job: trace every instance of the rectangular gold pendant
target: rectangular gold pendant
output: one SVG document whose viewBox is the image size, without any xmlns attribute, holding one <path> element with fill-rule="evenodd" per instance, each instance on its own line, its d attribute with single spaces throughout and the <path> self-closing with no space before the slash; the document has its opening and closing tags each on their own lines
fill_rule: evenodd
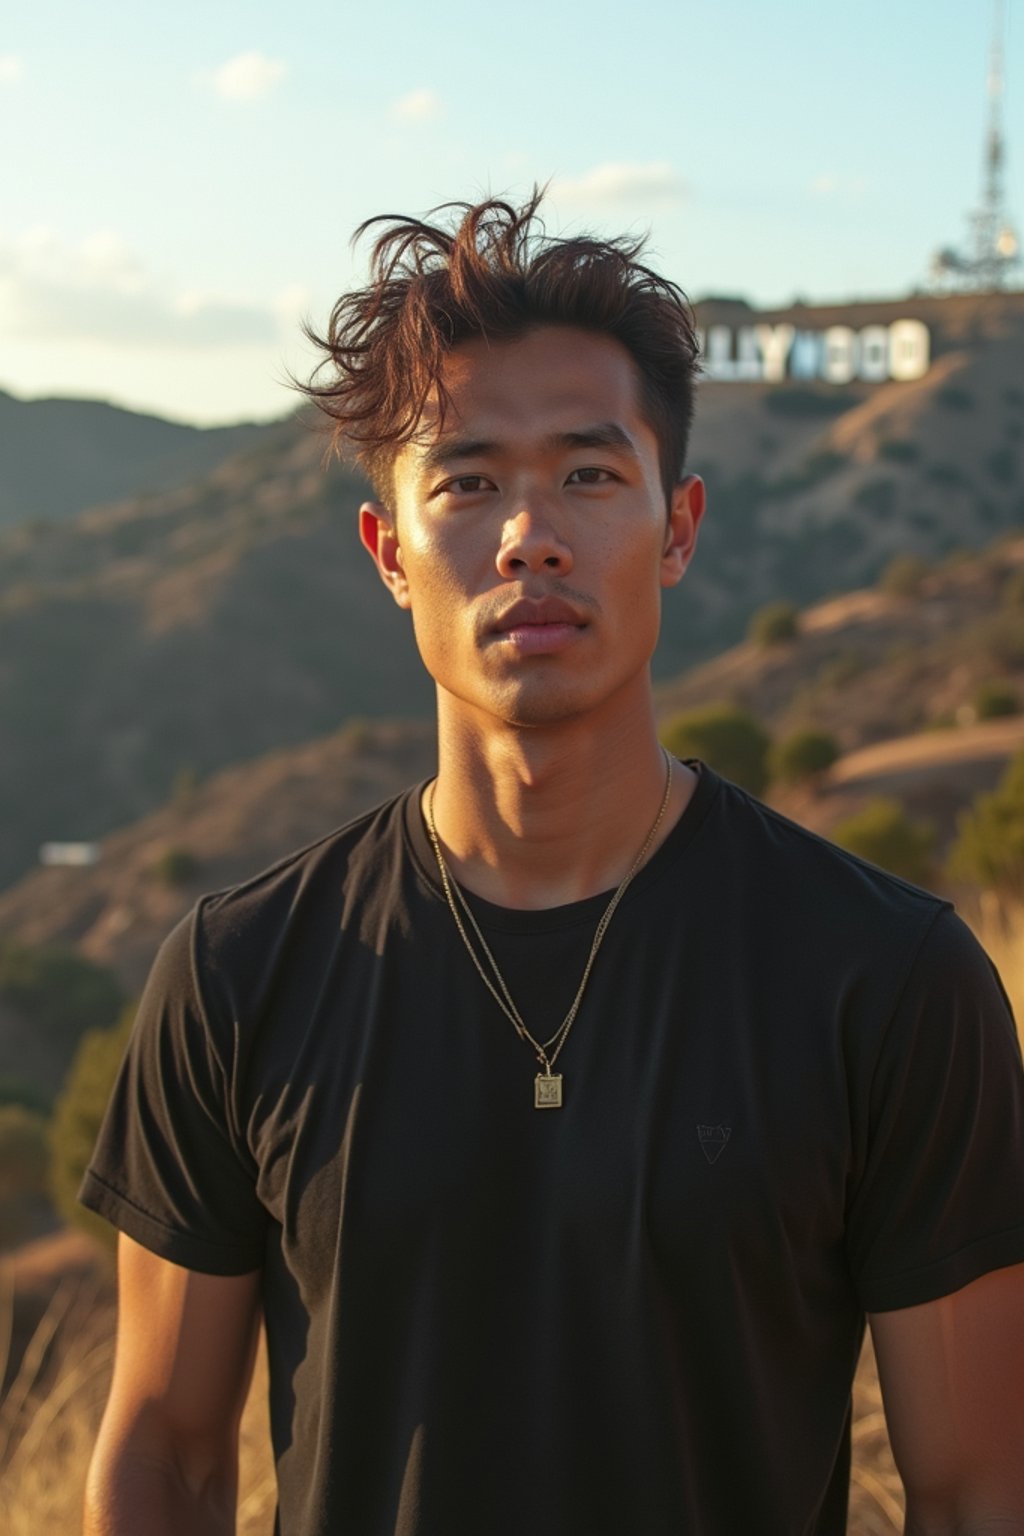
<svg viewBox="0 0 1024 1536">
<path fill-rule="evenodd" d="M 538 1073 L 535 1079 L 535 1108 L 540 1109 L 562 1107 L 562 1074 L 542 1074 Z"/>
</svg>

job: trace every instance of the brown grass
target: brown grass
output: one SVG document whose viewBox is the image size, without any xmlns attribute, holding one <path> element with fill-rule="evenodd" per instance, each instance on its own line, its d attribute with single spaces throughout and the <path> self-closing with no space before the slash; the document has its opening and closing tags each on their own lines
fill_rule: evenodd
<svg viewBox="0 0 1024 1536">
<path fill-rule="evenodd" d="M 71 1536 L 79 1530 L 85 1474 L 109 1382 L 113 1353 L 113 1313 L 107 1292 L 86 1278 L 60 1280 L 15 1370 L 9 1370 L 14 1309 L 13 1283 L 0 1267 L 0 1382 L 10 1378 L 0 1400 L 0 1528 L 6 1536 Z M 892 1536 L 903 1529 L 903 1493 L 891 1456 L 871 1342 L 865 1345 L 854 1388 L 853 1459 L 848 1536 Z M 241 1431 L 238 1536 L 271 1536 L 275 1508 L 275 1480 L 269 1445 L 266 1356 L 261 1344 Z M 1020 1023 L 1024 1014 L 1024 914 L 987 903 L 972 925 L 998 967 Z"/>
</svg>

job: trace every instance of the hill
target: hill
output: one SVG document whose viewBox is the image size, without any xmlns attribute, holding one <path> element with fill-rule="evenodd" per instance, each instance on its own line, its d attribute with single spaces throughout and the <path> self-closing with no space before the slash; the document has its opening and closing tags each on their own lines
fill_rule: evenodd
<svg viewBox="0 0 1024 1536">
<path fill-rule="evenodd" d="M 935 821 L 941 853 L 955 834 L 957 816 L 980 791 L 993 787 L 1010 755 L 1024 744 L 1024 714 L 989 721 L 977 720 L 978 689 L 998 678 L 1024 701 L 1024 536 L 1016 536 L 975 557 L 960 557 L 924 575 L 916 597 L 868 589 L 815 605 L 801 614 L 798 638 L 764 648 L 746 641 L 657 690 L 657 706 L 663 724 L 683 710 L 721 701 L 737 702 L 757 716 L 776 740 L 808 722 L 836 734 L 843 756 L 813 790 L 772 785 L 764 797 L 776 808 L 823 835 L 879 792 L 896 793 L 913 816 Z M 101 861 L 90 869 L 37 868 L 0 896 L 0 931 L 32 944 L 69 943 L 88 958 L 113 968 L 129 992 L 139 989 L 159 940 L 201 892 L 241 880 L 434 770 L 433 722 L 363 720 L 309 742 L 221 771 L 103 840 Z"/>
<path fill-rule="evenodd" d="M 40 519 L 62 521 L 77 515 L 85 508 L 133 494 L 158 492 L 196 480 L 229 455 L 258 440 L 265 428 L 256 424 L 202 429 L 119 408 L 101 401 L 54 398 L 25 401 L 0 390 L 0 529 Z"/>
<path fill-rule="evenodd" d="M 354 533 L 355 510 L 365 490 L 349 474 L 322 470 L 323 439 L 291 420 L 253 448 L 222 466 L 197 486 L 84 514 L 70 525 L 14 530 L 0 545 L 0 800 L 14 812 L 0 852 L 0 887 L 34 862 L 38 845 L 48 839 L 95 838 L 161 804 L 182 779 L 202 778 L 219 768 L 331 730 L 347 718 L 364 714 L 428 714 L 431 695 L 415 661 L 410 633 L 368 566 Z"/>
<path fill-rule="evenodd" d="M 298 848 L 312 842 L 434 770 L 437 752 L 433 722 L 354 722 L 326 737 L 223 771 L 103 841 L 101 862 L 89 868 L 38 868 L 0 895 L 0 932 L 35 946 L 57 942 L 73 946 L 88 958 L 112 968 L 130 993 L 138 993 L 160 940 L 201 893 L 241 881 Z M 14 1020 L 0 1012 L 0 1037 L 9 1061 L 17 1061 Z M 188 856 L 184 877 L 173 877 L 167 854 Z"/>
<path fill-rule="evenodd" d="M 257 440 L 190 485 L 90 510 L 67 524 L 22 526 L 0 536 L 0 797 L 12 809 L 0 852 L 0 888 L 31 867 L 42 841 L 100 837 L 164 803 L 175 785 L 333 730 L 350 716 L 428 716 L 433 701 L 406 623 L 382 590 L 355 539 L 355 510 L 366 491 L 353 475 L 323 465 L 323 437 L 299 416 L 262 430 Z M 1024 295 L 994 295 L 987 299 L 907 300 L 889 311 L 926 306 L 933 344 L 932 366 L 915 382 L 702 382 L 691 462 L 708 480 L 709 504 L 696 559 L 681 588 L 668 597 L 655 675 L 663 680 L 741 640 L 752 612 L 781 595 L 804 605 L 873 582 L 894 554 L 913 550 L 932 561 L 1019 527 L 1024 509 L 1024 389 L 1016 383 L 1024 335 Z M 788 313 L 793 322 L 866 326 L 886 319 L 885 305 Z"/>
</svg>

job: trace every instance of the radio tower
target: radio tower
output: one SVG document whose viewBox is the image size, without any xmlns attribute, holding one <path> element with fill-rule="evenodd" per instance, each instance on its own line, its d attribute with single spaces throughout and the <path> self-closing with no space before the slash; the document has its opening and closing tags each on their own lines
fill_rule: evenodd
<svg viewBox="0 0 1024 1536">
<path fill-rule="evenodd" d="M 1018 238 L 1007 216 L 1004 204 L 1004 178 L 1005 144 L 1002 127 L 1004 0 L 994 0 L 994 30 L 988 79 L 989 123 L 985 144 L 982 196 L 980 207 L 967 217 L 971 235 L 968 253 L 946 248 L 936 253 L 932 261 L 932 281 L 946 291 L 991 291 L 1003 288 L 1013 272 L 1021 267 L 1021 256 Z"/>
</svg>

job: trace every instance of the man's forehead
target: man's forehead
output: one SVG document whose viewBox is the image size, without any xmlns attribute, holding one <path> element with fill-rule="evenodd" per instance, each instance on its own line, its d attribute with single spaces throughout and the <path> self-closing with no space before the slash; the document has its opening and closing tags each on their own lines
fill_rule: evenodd
<svg viewBox="0 0 1024 1536">
<path fill-rule="evenodd" d="M 408 449 L 411 460 L 436 459 L 438 448 L 446 443 L 497 442 L 520 438 L 553 443 L 555 439 L 607 429 L 603 441 L 610 445 L 617 432 L 623 447 L 645 433 L 645 423 L 639 403 L 639 376 L 631 355 L 614 339 L 552 326 L 515 341 L 490 344 L 479 339 L 463 344 L 448 356 L 441 374 L 441 390 L 434 389 L 426 400 Z"/>
</svg>

